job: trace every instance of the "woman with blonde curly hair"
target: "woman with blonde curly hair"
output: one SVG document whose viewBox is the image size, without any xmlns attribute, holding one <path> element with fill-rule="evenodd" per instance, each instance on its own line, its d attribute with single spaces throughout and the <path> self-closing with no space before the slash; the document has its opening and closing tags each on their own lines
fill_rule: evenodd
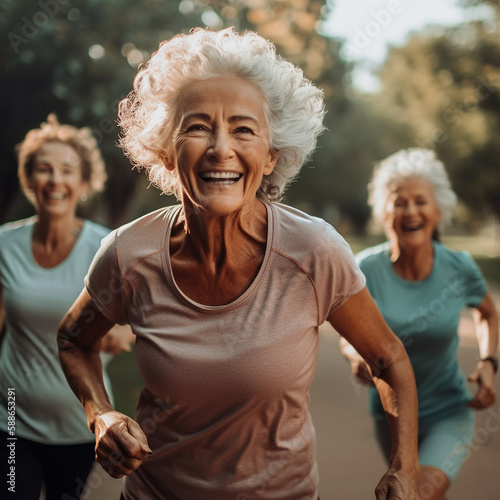
<svg viewBox="0 0 500 500">
<path fill-rule="evenodd" d="M 36 216 L 0 226 L 0 328 L 5 327 L 0 363 L 1 394 L 0 417 L 2 441 L 2 469 L 11 479 L 13 467 L 14 478 L 11 491 L 24 500 L 38 500 L 43 485 L 46 500 L 59 500 L 63 498 L 79 498 L 94 460 L 94 438 L 87 428 L 85 414 L 67 383 L 58 358 L 56 335 L 58 324 L 83 287 L 83 279 L 103 237 L 109 233 L 108 229 L 92 222 L 79 219 L 75 213 L 79 202 L 102 188 L 106 177 L 103 160 L 90 130 L 59 124 L 54 115 L 49 115 L 46 123 L 28 132 L 18 149 L 18 174 L 23 191 L 36 208 Z M 106 337 L 103 347 L 111 354 L 128 348 L 125 331 L 118 336 L 116 330 Z M 14 453 L 5 444 L 13 445 Z"/>
<path fill-rule="evenodd" d="M 146 169 L 150 180 L 165 193 L 175 193 L 181 204 L 153 212 L 116 230 L 104 243 L 90 269 L 85 289 L 59 327 L 60 357 L 69 382 L 85 408 L 90 428 L 96 435 L 96 456 L 112 477 L 127 475 L 122 497 L 127 500 L 183 500 L 318 499 L 318 485 L 314 430 L 308 408 L 308 391 L 314 377 L 319 326 L 327 319 L 354 344 L 373 368 L 397 443 L 389 469 L 378 485 L 376 499 L 413 500 L 416 474 L 416 395 L 411 367 L 403 349 L 396 355 L 379 353 L 381 346 L 399 342 L 385 324 L 364 286 L 364 280 L 345 241 L 324 221 L 277 202 L 285 189 L 315 148 L 324 113 L 322 93 L 295 66 L 277 56 L 273 45 L 254 33 L 239 34 L 230 29 L 218 32 L 199 29 L 164 42 L 135 78 L 134 91 L 120 104 L 121 145 L 135 166 Z M 136 421 L 113 410 L 100 379 L 100 362 L 95 353 L 101 337 L 115 324 L 129 323 L 136 336 L 137 360 L 145 385 L 138 402 Z M 68 334 L 75 328 L 82 333 L 76 337 Z"/>
<path fill-rule="evenodd" d="M 456 199 L 443 164 L 431 150 L 412 148 L 394 153 L 377 165 L 369 189 L 374 218 L 385 230 L 389 241 L 363 251 L 356 257 L 367 280 L 367 286 L 390 327 L 402 341 L 410 357 L 415 373 L 419 403 L 419 459 L 421 470 L 418 481 L 420 499 L 442 500 L 470 452 L 469 447 L 473 439 L 475 410 L 491 407 L 496 400 L 494 376 L 498 368 L 498 317 L 486 283 L 478 267 L 468 253 L 452 251 L 439 242 L 439 232 L 451 218 Z M 468 380 L 479 385 L 474 397 L 469 392 L 458 359 L 458 327 L 461 311 L 466 307 L 472 307 L 480 351 L 480 360 Z M 373 386 L 370 390 L 370 410 L 374 418 L 377 439 L 386 457 L 390 458 L 391 442 L 388 425 L 380 399 Z M 352 372 L 362 383 L 373 384 L 367 365 L 352 346 L 342 340 L 342 351 L 351 363 Z"/>
</svg>

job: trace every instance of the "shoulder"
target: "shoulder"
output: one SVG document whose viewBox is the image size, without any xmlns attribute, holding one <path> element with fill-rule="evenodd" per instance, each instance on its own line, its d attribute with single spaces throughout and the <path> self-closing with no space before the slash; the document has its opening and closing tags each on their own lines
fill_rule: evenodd
<svg viewBox="0 0 500 500">
<path fill-rule="evenodd" d="M 355 261 L 351 248 L 347 242 L 336 230 L 332 225 L 320 218 L 308 215 L 301 211 L 284 205 L 274 204 L 277 222 L 272 246 L 272 250 L 277 254 L 295 263 L 301 270 L 309 275 L 316 281 L 333 283 L 333 276 L 351 276 L 353 284 L 357 280 L 365 282 Z"/>
<path fill-rule="evenodd" d="M 111 229 L 101 225 L 89 220 L 84 220 L 84 228 L 85 230 L 83 234 L 87 241 L 92 242 L 96 242 L 100 245 L 100 241 L 110 233 Z"/>
<path fill-rule="evenodd" d="M 465 251 L 459 251 L 453 250 L 442 244 L 438 242 L 434 242 L 434 248 L 437 256 L 449 266 L 459 271 L 462 271 L 468 269 L 476 269 L 477 265 L 472 257 L 469 252 Z"/>
<path fill-rule="evenodd" d="M 6 223 L 0 226 L 0 240 L 2 243 L 1 248 L 8 244 L 12 245 L 16 243 L 20 240 L 25 238 L 30 232 L 32 228 L 36 221 L 36 217 L 34 216 L 28 218 L 12 222 Z"/>
<path fill-rule="evenodd" d="M 119 227 L 119 228 L 115 230 L 117 240 L 121 240 L 124 241 L 132 238 L 135 239 L 139 237 L 149 237 L 153 236 L 152 231 L 154 232 L 159 231 L 160 228 L 167 226 L 169 221 L 177 214 L 181 207 L 180 205 L 175 205 L 156 210 Z"/>
<path fill-rule="evenodd" d="M 389 242 L 385 242 L 380 244 L 367 248 L 357 253 L 355 257 L 358 263 L 362 269 L 365 268 L 380 264 L 380 262 L 385 260 L 390 259 L 390 246 Z"/>
<path fill-rule="evenodd" d="M 111 256 L 119 262 L 123 270 L 125 270 L 133 266 L 135 262 L 156 254 L 164 250 L 166 233 L 169 225 L 181 208 L 179 205 L 163 208 L 147 214 L 124 225 L 120 226 L 103 239 L 99 253 L 99 256 L 107 255 Z"/>
<path fill-rule="evenodd" d="M 293 249 L 309 249 L 329 247 L 332 245 L 347 245 L 343 237 L 337 232 L 333 226 L 324 220 L 318 217 L 312 216 L 295 208 L 281 204 L 275 203 L 271 205 L 272 209 L 276 215 L 277 233 L 277 246 Z"/>
</svg>

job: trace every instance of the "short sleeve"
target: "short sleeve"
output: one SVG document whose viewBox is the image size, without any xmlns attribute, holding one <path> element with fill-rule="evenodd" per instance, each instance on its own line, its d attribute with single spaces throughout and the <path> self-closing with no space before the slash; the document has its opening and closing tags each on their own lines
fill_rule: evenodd
<svg viewBox="0 0 500 500">
<path fill-rule="evenodd" d="M 462 257 L 465 269 L 464 276 L 467 300 L 467 306 L 470 307 L 475 308 L 479 306 L 483 300 L 487 292 L 488 288 L 487 283 L 479 267 L 468 252 L 461 252 L 461 257 Z"/>
<path fill-rule="evenodd" d="M 128 293 L 126 284 L 122 276 L 117 255 L 116 246 L 116 241 L 118 230 L 113 231 L 102 240 L 101 245 L 92 262 L 85 278 L 85 286 L 90 296 L 102 314 L 109 320 L 119 324 L 127 324 L 128 320 L 126 311 L 127 297 Z"/>
<path fill-rule="evenodd" d="M 322 240 L 320 251 L 321 257 L 320 269 L 316 276 L 321 293 L 320 300 L 320 307 L 322 318 L 325 321 L 333 312 L 350 298 L 364 288 L 366 280 L 356 261 L 349 245 L 341 235 L 331 226 L 327 224 Z"/>
</svg>

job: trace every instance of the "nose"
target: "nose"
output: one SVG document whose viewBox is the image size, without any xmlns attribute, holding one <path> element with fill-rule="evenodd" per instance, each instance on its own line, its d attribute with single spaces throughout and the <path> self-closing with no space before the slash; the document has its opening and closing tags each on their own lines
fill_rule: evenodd
<svg viewBox="0 0 500 500">
<path fill-rule="evenodd" d="M 417 211 L 417 207 L 415 203 L 411 201 L 410 201 L 406 204 L 405 209 L 405 215 L 412 215 L 416 213 Z"/>
<path fill-rule="evenodd" d="M 230 134 L 227 131 L 218 129 L 212 136 L 211 141 L 209 147 L 207 151 L 208 156 L 213 159 L 219 161 L 224 160 L 233 156 L 234 152 L 232 148 L 232 143 Z"/>
<path fill-rule="evenodd" d="M 51 182 L 55 183 L 60 182 L 62 178 L 62 174 L 61 169 L 55 167 L 51 169 L 50 180 Z"/>
</svg>

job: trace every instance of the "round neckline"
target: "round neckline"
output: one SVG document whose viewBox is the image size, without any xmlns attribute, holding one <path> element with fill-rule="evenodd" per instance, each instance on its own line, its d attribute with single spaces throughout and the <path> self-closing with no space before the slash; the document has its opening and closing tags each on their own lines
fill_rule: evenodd
<svg viewBox="0 0 500 500">
<path fill-rule="evenodd" d="M 176 294 L 183 301 L 198 310 L 208 312 L 216 312 L 236 307 L 250 296 L 258 285 L 265 273 L 270 260 L 271 250 L 273 246 L 274 226 L 274 213 L 272 205 L 270 203 L 263 201 L 267 212 L 267 236 L 266 247 L 262 263 L 257 274 L 252 282 L 244 292 L 233 301 L 226 304 L 212 306 L 200 303 L 192 299 L 180 289 L 175 280 L 171 263 L 170 252 L 170 243 L 171 231 L 179 216 L 182 210 L 182 205 L 179 205 L 172 211 L 170 219 L 164 238 L 164 246 L 165 250 L 162 254 L 163 264 L 167 278 Z"/>
<path fill-rule="evenodd" d="M 404 279 L 396 272 L 390 259 L 390 249 L 387 250 L 389 259 L 388 258 L 388 262 L 390 269 L 390 271 L 397 280 L 402 283 L 408 286 L 418 286 L 427 282 L 431 279 L 435 273 L 438 257 L 438 253 L 436 244 L 437 242 L 433 240 L 432 243 L 434 253 L 434 257 L 431 271 L 424 279 L 415 281 L 409 280 Z"/>
<path fill-rule="evenodd" d="M 78 248 L 82 239 L 83 234 L 87 231 L 87 220 L 84 219 L 81 230 L 72 248 L 67 256 L 59 263 L 54 266 L 50 267 L 44 267 L 39 264 L 34 257 L 33 252 L 32 243 L 33 245 L 33 237 L 34 227 L 37 220 L 33 220 L 33 222 L 30 226 L 29 237 L 29 243 L 30 253 L 29 251 L 30 260 L 33 266 L 40 270 L 49 272 L 60 268 L 67 264 L 66 263 L 70 261 L 77 248 Z"/>
</svg>

